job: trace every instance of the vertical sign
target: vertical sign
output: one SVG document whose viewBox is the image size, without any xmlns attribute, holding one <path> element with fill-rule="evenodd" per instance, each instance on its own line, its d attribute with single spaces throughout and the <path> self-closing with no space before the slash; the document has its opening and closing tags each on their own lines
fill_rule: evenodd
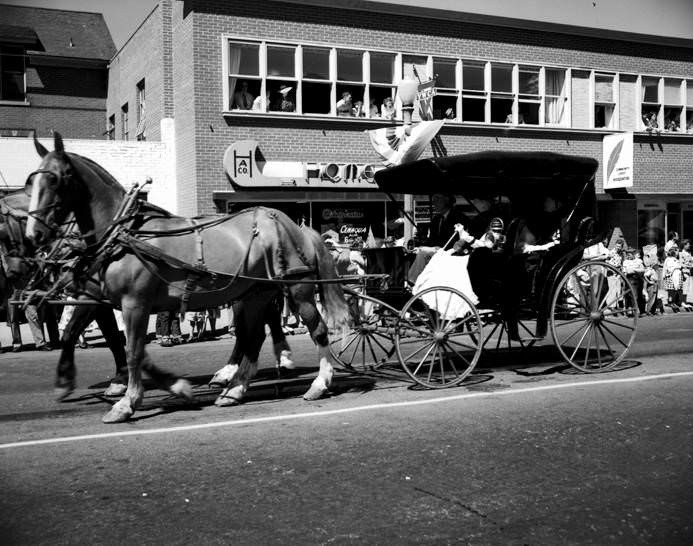
<svg viewBox="0 0 693 546">
<path fill-rule="evenodd" d="M 633 187 L 633 132 L 628 133 L 614 134 L 604 136 L 603 143 L 603 160 L 602 164 L 603 174 L 603 187 L 605 190 L 617 188 Z"/>
</svg>

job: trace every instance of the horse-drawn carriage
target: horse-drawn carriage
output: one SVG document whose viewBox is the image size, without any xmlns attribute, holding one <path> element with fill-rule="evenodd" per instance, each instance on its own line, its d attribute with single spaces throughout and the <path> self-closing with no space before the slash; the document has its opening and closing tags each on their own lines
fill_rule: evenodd
<svg viewBox="0 0 693 546">
<path fill-rule="evenodd" d="M 360 288 L 348 291 L 354 327 L 332 341 L 333 354 L 345 367 L 365 370 L 398 363 L 413 380 L 429 389 L 458 385 L 472 372 L 486 346 L 500 347 L 504 335 L 510 348 L 514 343 L 526 348 L 550 335 L 563 360 L 582 372 L 593 373 L 609 370 L 622 361 L 635 337 L 638 312 L 632 287 L 622 272 L 603 261 L 583 260 L 584 250 L 600 241 L 596 219 L 595 173 L 599 164 L 590 158 L 531 152 L 486 152 L 435 159 L 426 159 L 378 172 L 375 179 L 381 189 L 394 200 L 396 194 L 442 193 L 459 195 L 474 209 L 476 203 L 486 203 L 486 210 L 473 210 L 469 222 L 482 226 L 490 218 L 500 218 L 505 231 L 491 248 L 465 249 L 457 245 L 459 256 L 449 257 L 440 249 L 426 268 L 447 268 L 439 286 L 407 279 L 407 251 L 402 248 L 373 249 L 366 252 L 368 274 L 389 274 L 387 286 L 366 281 Z M 443 282 L 446 278 L 468 277 L 469 281 L 461 284 Z"/>
</svg>

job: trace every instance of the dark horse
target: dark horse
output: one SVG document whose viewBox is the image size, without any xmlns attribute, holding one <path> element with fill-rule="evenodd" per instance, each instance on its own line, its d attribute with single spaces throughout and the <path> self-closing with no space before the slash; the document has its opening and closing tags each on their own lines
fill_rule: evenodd
<svg viewBox="0 0 693 546">
<path fill-rule="evenodd" d="M 26 234 L 37 246 L 54 237 L 58 228 L 72 212 L 87 243 L 95 249 L 105 235 L 109 242 L 102 254 L 95 255 L 88 274 L 102 296 L 121 309 L 126 327 L 128 370 L 128 388 L 124 395 L 103 418 L 104 422 L 120 422 L 128 419 L 140 405 L 143 399 L 142 370 L 148 359 L 144 348 L 149 315 L 160 310 L 205 309 L 230 301 L 244 300 L 244 316 L 236 320 L 236 336 L 242 340 L 243 359 L 220 398 L 236 403 L 241 401 L 256 370 L 260 346 L 264 337 L 264 312 L 268 303 L 284 286 L 319 349 L 320 371 L 303 398 L 310 400 L 320 398 L 328 390 L 333 374 L 327 327 L 315 305 L 315 283 L 319 282 L 324 308 L 336 324 L 348 321 L 348 309 L 330 254 L 279 210 L 256 207 L 211 222 L 201 223 L 172 215 L 156 207 L 147 207 L 124 223 L 117 236 L 113 235 L 114 218 L 119 216 L 126 193 L 122 186 L 97 163 L 76 154 L 65 152 L 60 134 L 55 133 L 54 151 L 50 152 L 35 140 L 36 148 L 42 159 L 39 169 L 29 176 L 26 189 L 31 196 Z M 164 381 L 159 384 L 177 394 L 181 394 L 180 381 Z"/>
<path fill-rule="evenodd" d="M 127 364 L 124 343 L 118 329 L 112 309 L 107 305 L 91 306 L 78 305 L 75 309 L 60 340 L 61 350 L 57 370 L 55 387 L 58 399 L 62 400 L 71 394 L 75 387 L 76 370 L 74 360 L 74 348 L 79 336 L 92 320 L 96 321 L 109 348 L 113 354 L 116 366 L 116 372 L 104 394 L 108 396 L 120 396 L 125 392 L 127 380 Z M 16 289 L 23 289 L 34 268 L 30 261 L 35 252 L 32 244 L 25 236 L 29 198 L 23 190 L 0 199 L 0 252 L 2 256 L 4 273 L 7 281 L 6 288 L 8 294 L 3 294 L 3 300 Z"/>
</svg>

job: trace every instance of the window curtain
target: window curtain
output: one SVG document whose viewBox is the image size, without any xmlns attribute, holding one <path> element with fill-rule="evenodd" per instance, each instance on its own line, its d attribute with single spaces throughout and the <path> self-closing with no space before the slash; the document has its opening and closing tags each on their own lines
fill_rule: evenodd
<svg viewBox="0 0 693 546">
<path fill-rule="evenodd" d="M 241 56 L 241 48 L 237 46 L 231 45 L 229 48 L 229 74 L 237 74 L 240 66 Z M 229 77 L 229 99 L 231 104 L 231 108 L 235 107 L 234 101 L 234 97 L 237 78 L 235 77 Z"/>
<path fill-rule="evenodd" d="M 565 98 L 563 89 L 564 85 L 564 74 L 554 71 L 546 71 L 545 79 L 547 100 L 546 101 L 546 122 L 552 124 L 562 124 L 565 108 Z"/>
</svg>

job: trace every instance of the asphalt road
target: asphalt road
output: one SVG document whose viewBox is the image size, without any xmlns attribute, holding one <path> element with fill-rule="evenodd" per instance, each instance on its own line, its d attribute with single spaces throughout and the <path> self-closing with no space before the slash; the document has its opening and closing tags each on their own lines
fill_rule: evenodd
<svg viewBox="0 0 693 546">
<path fill-rule="evenodd" d="M 109 353 L 101 348 L 77 351 L 80 388 L 67 403 L 55 404 L 50 390 L 56 353 L 1 354 L 0 397 L 0 536 L 3 544 L 113 544 L 125 541 L 146 544 L 463 544 L 692 544 L 693 532 L 693 313 L 640 321 L 637 342 L 621 370 L 597 376 L 578 375 L 561 365 L 550 345 L 485 359 L 467 386 L 443 391 L 419 391 L 398 374 L 367 376 L 340 374 L 334 396 L 311 404 L 299 398 L 310 382 L 307 376 L 277 381 L 274 369 L 263 370 L 246 404 L 236 408 L 217 408 L 212 405 L 216 392 L 203 384 L 226 359 L 232 340 L 225 339 L 170 348 L 148 346 L 156 362 L 187 375 L 198 385 L 196 403 L 185 404 L 158 391 L 148 391 L 144 407 L 129 424 L 101 425 L 100 418 L 111 402 L 97 395 L 112 371 Z M 290 338 L 299 364 L 316 363 L 315 352 L 306 336 Z"/>
</svg>

